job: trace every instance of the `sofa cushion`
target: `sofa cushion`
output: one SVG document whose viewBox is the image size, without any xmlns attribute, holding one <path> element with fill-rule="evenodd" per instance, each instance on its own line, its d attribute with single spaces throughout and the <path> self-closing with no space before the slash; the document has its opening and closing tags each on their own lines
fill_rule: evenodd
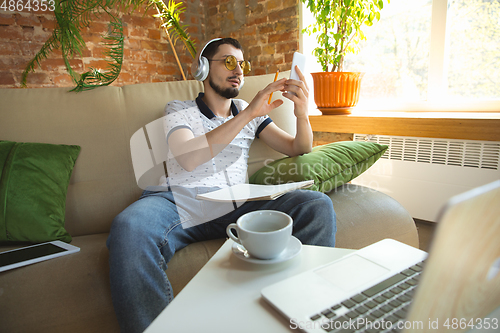
<svg viewBox="0 0 500 333">
<path fill-rule="evenodd" d="M 249 178 L 250 183 L 263 184 L 277 184 L 302 181 L 307 180 L 314 180 L 314 185 L 308 189 L 320 191 L 326 193 L 350 181 L 365 171 L 377 161 L 385 152 L 388 146 L 370 142 L 341 141 L 315 147 L 310 153 L 294 157 L 287 157 L 268 163 Z"/>
<path fill-rule="evenodd" d="M 80 248 L 79 252 L 0 273 L 0 290 L 2 290 L 0 305 L 1 332 L 75 333 L 104 332 L 108 333 L 119 332 L 118 322 L 115 315 L 111 298 L 109 276 L 109 253 L 106 245 L 107 233 L 73 237 L 72 244 Z M 18 246 L 0 247 L 0 251 L 13 249 Z"/>
<path fill-rule="evenodd" d="M 0 141 L 0 241 L 43 242 L 55 240 L 70 242 L 71 237 L 64 227 L 65 217 L 66 195 L 69 182 L 74 165 L 80 151 L 80 147 L 73 145 L 58 145 L 39 143 L 20 143 L 9 141 Z"/>
</svg>

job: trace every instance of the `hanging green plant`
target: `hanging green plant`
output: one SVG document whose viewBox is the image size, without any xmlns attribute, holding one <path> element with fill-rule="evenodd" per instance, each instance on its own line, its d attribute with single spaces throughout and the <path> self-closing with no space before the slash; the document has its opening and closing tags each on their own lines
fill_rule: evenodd
<svg viewBox="0 0 500 333">
<path fill-rule="evenodd" d="M 188 25 L 181 25 L 180 14 L 184 13 L 186 8 L 182 7 L 182 2 L 176 3 L 174 1 L 170 0 L 168 6 L 161 0 L 150 0 L 157 8 L 159 13 L 152 16 L 161 18 L 162 22 L 163 22 L 161 26 L 165 28 L 169 34 L 175 36 L 173 43 L 175 44 L 178 39 L 181 39 L 185 46 L 188 51 L 194 59 L 196 55 L 196 48 L 188 33 L 186 32 Z"/>
<path fill-rule="evenodd" d="M 162 22 L 161 27 L 163 27 L 174 54 L 179 69 L 184 80 L 186 79 L 175 49 L 176 40 L 181 39 L 193 59 L 196 57 L 196 48 L 189 34 L 186 32 L 187 26 L 180 23 L 180 15 L 186 10 L 182 6 L 182 2 L 177 3 L 173 0 L 169 0 L 169 4 L 167 5 L 161 0 L 150 0 L 150 4 L 155 5 L 158 13 L 152 16 L 159 18 Z M 173 41 L 170 36 L 170 35 L 174 36 Z"/>
<path fill-rule="evenodd" d="M 103 37 L 107 42 L 104 44 L 107 48 L 104 55 L 109 57 L 107 71 L 103 73 L 98 69 L 94 68 L 90 68 L 90 71 L 81 74 L 78 80 L 74 80 L 77 86 L 69 91 L 74 91 L 78 92 L 95 88 L 96 87 L 109 85 L 117 79 L 121 71 L 123 61 L 124 39 L 122 22 L 112 22 L 109 24 L 110 30 L 107 35 Z M 71 68 L 69 64 L 65 66 L 70 69 L 70 75 L 75 79 L 78 75 Z"/>
</svg>

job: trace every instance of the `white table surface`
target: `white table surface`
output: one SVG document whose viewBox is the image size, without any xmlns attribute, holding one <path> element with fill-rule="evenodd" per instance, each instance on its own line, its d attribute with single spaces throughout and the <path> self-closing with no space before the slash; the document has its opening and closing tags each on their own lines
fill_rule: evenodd
<svg viewBox="0 0 500 333">
<path fill-rule="evenodd" d="M 286 262 L 268 265 L 255 264 L 246 262 L 236 257 L 232 252 L 231 248 L 233 241 L 228 239 L 219 250 L 146 330 L 146 333 L 163 332 L 175 333 L 188 332 L 253 332 L 295 332 L 290 327 L 290 323 L 283 317 L 261 297 L 260 291 L 265 287 L 291 276 L 342 257 L 354 250 L 303 245 L 301 253 L 294 258 Z"/>
</svg>

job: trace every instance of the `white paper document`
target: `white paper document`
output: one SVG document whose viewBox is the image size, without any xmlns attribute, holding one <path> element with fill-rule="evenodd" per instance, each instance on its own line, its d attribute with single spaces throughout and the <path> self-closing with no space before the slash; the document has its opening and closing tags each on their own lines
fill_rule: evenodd
<svg viewBox="0 0 500 333">
<path fill-rule="evenodd" d="M 197 195 L 197 199 L 222 202 L 231 201 L 241 201 L 264 200 L 273 200 L 288 192 L 298 189 L 310 187 L 314 184 L 314 180 L 309 180 L 305 181 L 275 185 L 242 184 L 240 184 L 214 191 L 209 193 Z"/>
</svg>

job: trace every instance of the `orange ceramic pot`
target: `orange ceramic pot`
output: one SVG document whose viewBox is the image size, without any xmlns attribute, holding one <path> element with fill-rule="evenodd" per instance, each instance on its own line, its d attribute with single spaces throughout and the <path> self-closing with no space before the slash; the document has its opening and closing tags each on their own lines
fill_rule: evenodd
<svg viewBox="0 0 500 333">
<path fill-rule="evenodd" d="M 316 73 L 311 73 L 314 83 L 314 94 L 315 102 L 318 108 L 323 111 L 322 109 L 341 108 L 350 108 L 356 105 L 359 99 L 361 81 L 365 73 L 357 72 L 318 72 Z"/>
</svg>

